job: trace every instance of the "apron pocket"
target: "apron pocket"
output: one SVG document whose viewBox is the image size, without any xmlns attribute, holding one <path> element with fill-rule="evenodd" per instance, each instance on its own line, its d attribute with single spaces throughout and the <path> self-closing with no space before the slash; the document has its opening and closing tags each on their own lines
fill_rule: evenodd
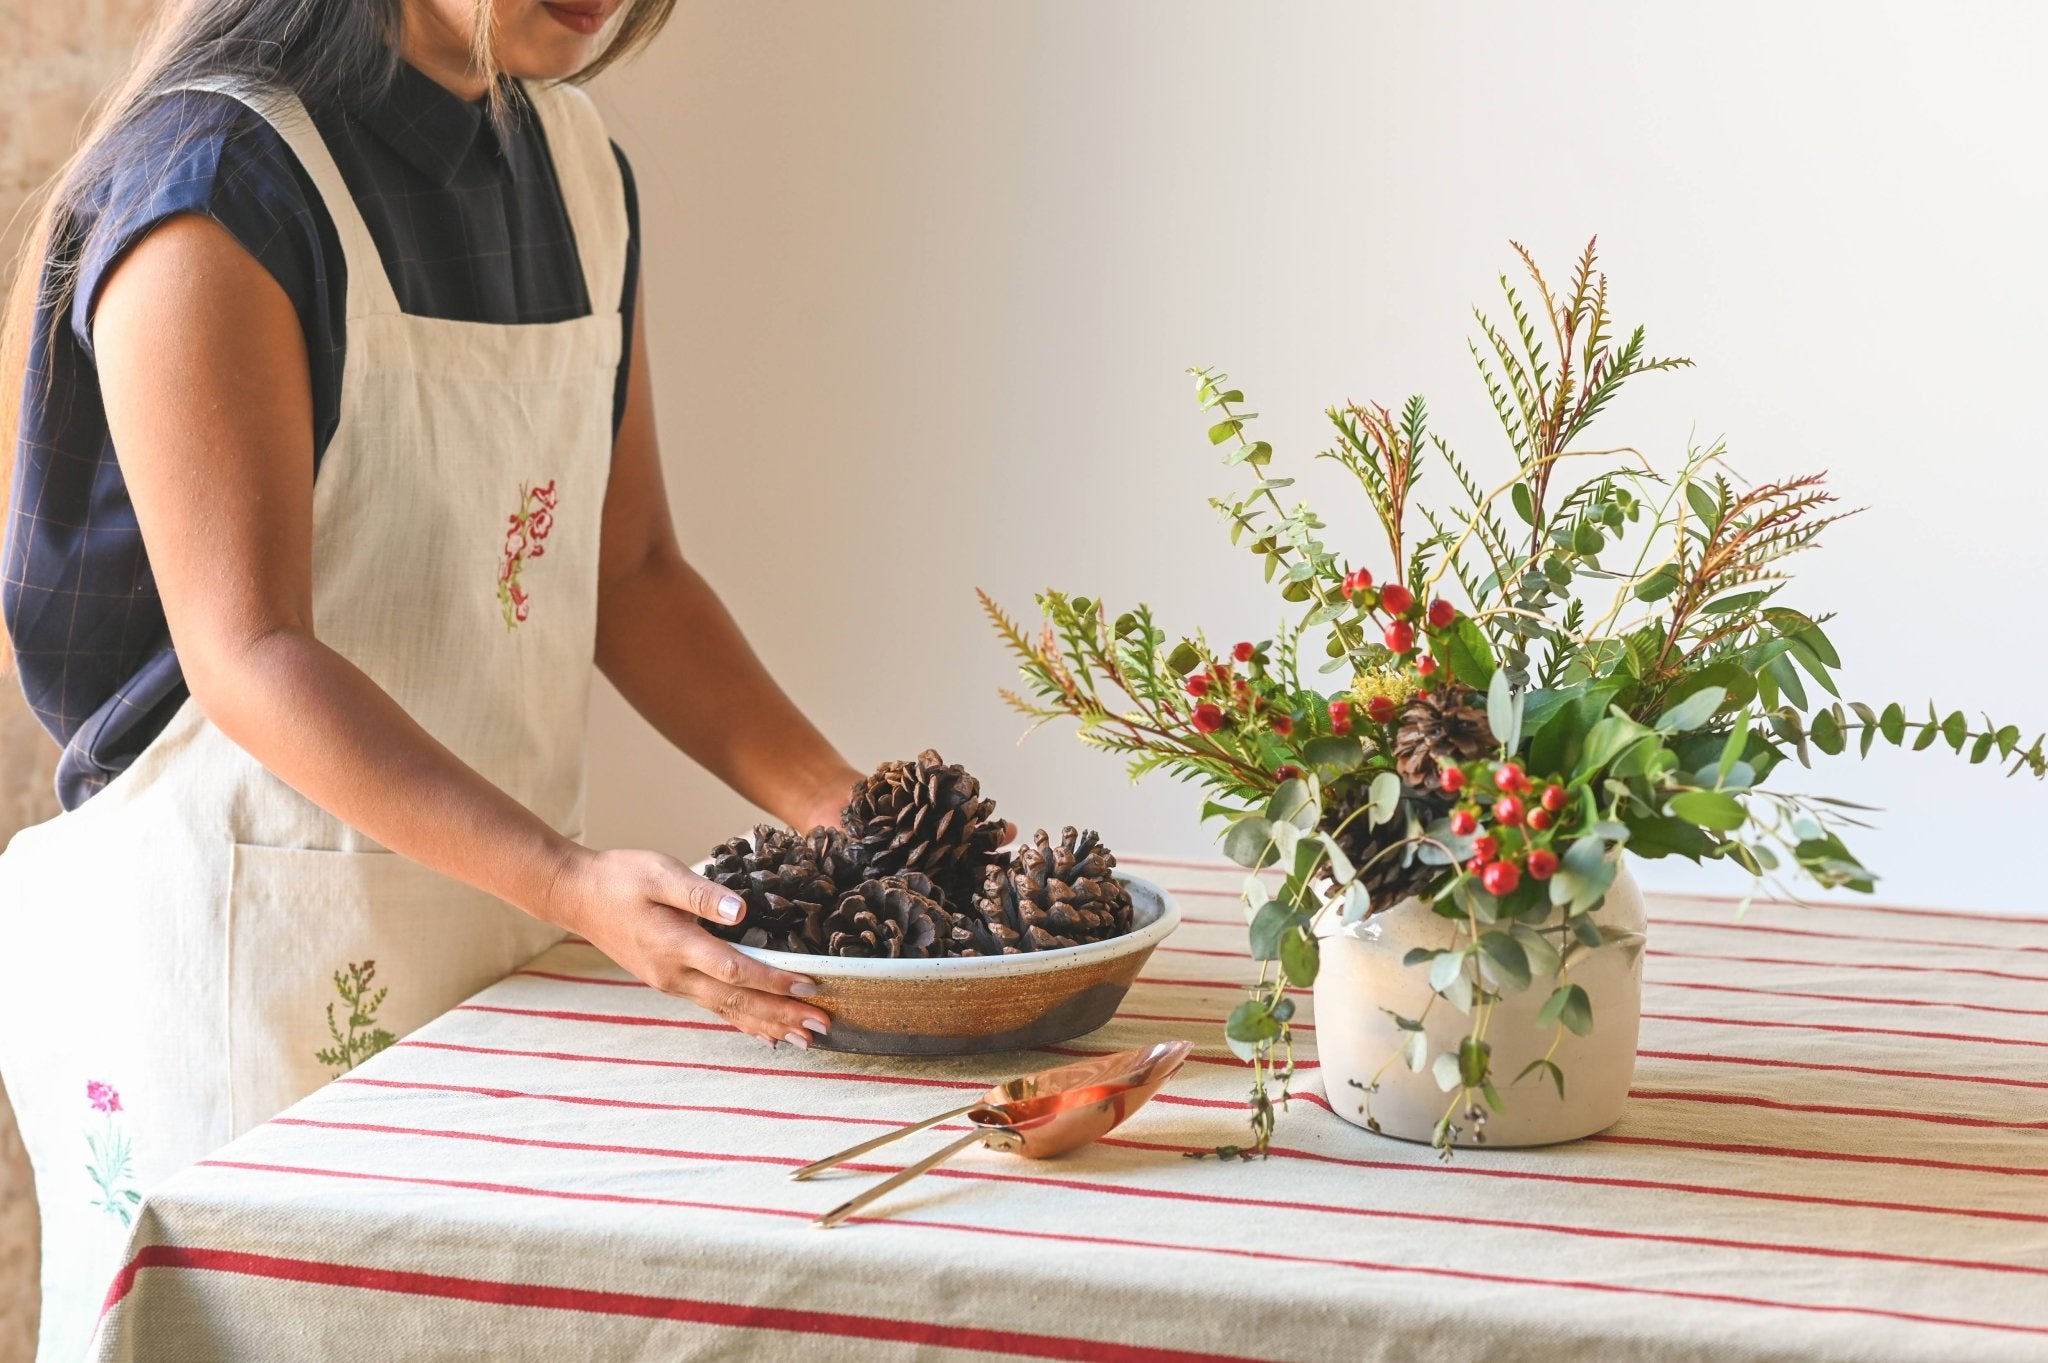
<svg viewBox="0 0 2048 1363">
<path fill-rule="evenodd" d="M 232 1086 L 230 1120 L 236 1134 L 267 1119 L 522 965 L 561 938 L 562 932 L 483 893 L 394 853 L 268 847 L 240 843 L 233 845 L 227 926 L 229 1072 Z"/>
</svg>

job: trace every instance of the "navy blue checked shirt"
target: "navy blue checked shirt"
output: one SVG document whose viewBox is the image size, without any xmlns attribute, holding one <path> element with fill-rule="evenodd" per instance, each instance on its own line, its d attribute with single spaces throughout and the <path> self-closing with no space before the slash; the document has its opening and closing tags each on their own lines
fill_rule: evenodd
<svg viewBox="0 0 2048 1363">
<path fill-rule="evenodd" d="M 298 312 L 310 364 L 315 470 L 336 426 L 345 348 L 345 262 L 331 218 L 289 147 L 262 118 L 225 94 L 185 91 L 157 99 L 117 135 L 113 181 L 50 256 L 79 261 L 78 287 L 64 316 L 46 306 L 35 319 L 26 378 L 5 565 L 3 605 L 26 698 L 45 728 L 63 745 L 56 785 L 65 809 L 77 807 L 129 765 L 188 695 L 106 421 L 92 349 L 91 321 L 101 282 L 126 250 L 167 216 L 191 211 L 219 221 L 276 279 Z M 569 222 L 538 120 L 513 82 L 515 130 L 500 142 L 480 102 L 467 102 L 406 64 L 378 101 L 359 108 L 308 108 L 378 247 L 401 310 L 417 315 L 496 324 L 538 324 L 587 315 L 591 311 Z M 631 171 L 614 145 L 624 182 L 631 233 L 622 306 L 629 355 L 638 264 L 638 212 Z M 623 410 L 628 365 L 622 356 L 615 391 L 614 432 Z M 174 144 L 183 149 L 175 165 L 163 166 L 163 151 Z"/>
</svg>

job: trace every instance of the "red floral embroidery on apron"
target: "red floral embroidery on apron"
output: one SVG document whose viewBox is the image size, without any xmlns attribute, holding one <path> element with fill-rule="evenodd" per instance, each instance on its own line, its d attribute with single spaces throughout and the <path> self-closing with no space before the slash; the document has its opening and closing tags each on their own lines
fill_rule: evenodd
<svg viewBox="0 0 2048 1363">
<path fill-rule="evenodd" d="M 520 509 L 510 516 L 503 560 L 497 582 L 497 592 L 507 629 L 514 628 L 528 618 L 530 599 L 521 582 L 521 572 L 526 561 L 545 555 L 545 541 L 552 528 L 552 515 L 557 499 L 555 479 L 543 486 L 520 485 Z"/>
<path fill-rule="evenodd" d="M 141 1202 L 140 1191 L 133 1186 L 132 1146 L 118 1119 L 123 1107 L 118 1091 L 100 1080 L 89 1080 L 86 1085 L 87 1101 L 92 1110 L 105 1116 L 102 1128 L 98 1133 L 87 1131 L 86 1140 L 91 1158 L 86 1170 L 100 1191 L 93 1205 L 119 1220 L 123 1226 L 131 1225 L 134 1208 Z"/>
</svg>

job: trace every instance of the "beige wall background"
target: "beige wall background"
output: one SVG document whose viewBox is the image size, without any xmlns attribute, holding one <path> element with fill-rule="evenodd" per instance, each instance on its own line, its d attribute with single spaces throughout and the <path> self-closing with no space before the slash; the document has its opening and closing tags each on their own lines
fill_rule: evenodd
<svg viewBox="0 0 2048 1363">
<path fill-rule="evenodd" d="M 1561 271 L 1590 233 L 1600 233 L 1621 317 L 1647 322 L 1655 351 L 1694 356 L 1696 371 L 1643 380 L 1601 420 L 1608 443 L 1633 443 L 1664 460 L 1725 432 L 1737 467 L 1754 478 L 1827 467 L 1848 504 L 1870 506 L 1802 564 L 1792 603 L 1829 612 L 1857 697 L 1966 707 L 2041 728 L 2042 428 L 2035 396 L 2048 361 L 2048 279 L 2037 263 L 2048 183 L 2028 171 L 2048 123 L 2048 99 L 2030 67 L 2048 39 L 2048 11 L 2031 4 L 1460 4 L 1137 2 L 771 4 L 692 0 L 649 54 L 601 83 L 612 129 L 634 160 L 642 190 L 652 341 L 672 499 L 687 543 L 790 688 L 860 764 L 933 746 L 972 767 L 1020 824 L 1092 823 L 1119 849 L 1202 853 L 1196 794 L 1171 782 L 1129 787 L 1114 763 L 1054 727 L 1026 742 L 993 693 L 1013 675 L 973 600 L 977 583 L 1021 611 L 1043 584 L 1156 607 L 1165 623 L 1228 639 L 1269 635 L 1277 606 L 1204 503 L 1234 481 L 1210 456 L 1183 366 L 1221 364 L 1246 388 L 1282 458 L 1307 462 L 1331 402 L 1428 393 L 1438 427 L 1477 465 L 1508 467 L 1464 344 L 1516 237 Z M 2047 806 L 2041 787 L 1970 768 L 1944 752 L 1834 761 L 1802 786 L 1883 806 L 1859 844 L 1889 901 L 2039 909 L 2024 853 Z M 604 697 L 596 708 L 591 827 L 599 838 L 701 852 L 752 814 Z M 1366 507 L 1312 469 L 1302 478 L 1346 548 L 1375 546 Z M 1740 874 L 1659 862 L 1643 882 L 1741 893 Z"/>
</svg>

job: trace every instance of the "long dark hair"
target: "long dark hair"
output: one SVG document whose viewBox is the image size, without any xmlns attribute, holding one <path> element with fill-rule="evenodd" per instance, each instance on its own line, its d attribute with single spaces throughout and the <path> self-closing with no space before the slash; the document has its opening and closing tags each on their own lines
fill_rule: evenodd
<svg viewBox="0 0 2048 1363">
<path fill-rule="evenodd" d="M 7 523 L 32 331 L 39 311 L 69 303 L 86 242 L 55 259 L 52 246 L 76 236 L 82 218 L 116 173 L 115 136 L 155 98 L 190 81 L 217 80 L 288 89 L 308 106 L 358 103 L 377 98 L 398 73 L 404 0 L 167 0 L 145 33 L 127 72 L 97 101 L 86 121 L 78 148 L 29 203 L 30 218 L 0 323 L 0 525 Z M 581 83 L 649 42 L 671 15 L 676 0 L 629 0 L 606 45 L 571 81 Z M 477 0 L 471 58 L 476 71 L 491 78 L 489 113 L 501 123 L 508 115 L 492 45 L 491 0 Z M 176 138 L 149 151 L 153 167 L 177 165 L 184 150 Z M 0 672 L 11 663 L 11 649 L 0 648 Z"/>
</svg>

